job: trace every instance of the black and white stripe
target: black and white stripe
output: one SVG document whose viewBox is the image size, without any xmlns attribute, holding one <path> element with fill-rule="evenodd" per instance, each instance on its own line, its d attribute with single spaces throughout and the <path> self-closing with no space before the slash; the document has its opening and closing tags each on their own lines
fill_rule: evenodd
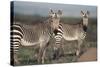
<svg viewBox="0 0 100 67">
<path fill-rule="evenodd" d="M 24 34 L 23 33 L 22 26 L 19 24 L 12 24 L 10 30 L 11 30 L 10 35 L 11 35 L 10 38 L 10 45 L 11 43 L 10 49 L 11 53 L 10 51 L 11 55 L 11 65 L 14 65 L 16 61 L 17 62 L 18 62 L 15 58 L 16 56 L 14 55 L 18 54 L 19 47 L 21 44 L 21 39 L 22 39 Z"/>
<path fill-rule="evenodd" d="M 54 30 L 55 37 L 54 35 L 54 37 L 56 41 L 56 45 L 60 45 L 61 39 L 62 39 L 63 31 L 62 26 L 63 25 L 59 24 L 58 28 Z"/>
<path fill-rule="evenodd" d="M 17 53 L 15 52 L 18 51 L 19 45 L 21 44 L 21 40 L 23 37 L 23 33 L 22 26 L 18 24 L 13 24 L 11 27 L 11 52 Z"/>
<path fill-rule="evenodd" d="M 54 52 L 54 58 L 53 56 L 54 59 L 58 57 L 60 57 L 56 55 L 60 55 L 59 52 L 59 50 L 62 46 L 62 42 L 63 30 L 62 24 L 59 24 L 58 28 L 54 30 L 54 36 L 55 34 L 54 39 L 55 39 Z"/>
</svg>

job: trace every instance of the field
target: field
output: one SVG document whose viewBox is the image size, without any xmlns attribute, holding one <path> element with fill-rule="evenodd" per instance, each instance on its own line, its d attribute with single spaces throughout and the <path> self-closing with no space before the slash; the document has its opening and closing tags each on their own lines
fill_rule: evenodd
<svg viewBox="0 0 100 67">
<path fill-rule="evenodd" d="M 63 39 L 63 43 L 62 43 L 64 46 L 64 56 L 62 56 L 57 59 L 53 59 L 53 49 L 54 39 L 51 39 L 48 47 L 47 48 L 46 53 L 45 64 L 58 63 L 66 63 L 75 62 L 79 61 L 76 59 L 78 59 L 75 55 L 75 51 L 77 48 L 77 42 L 75 41 L 70 42 L 66 41 Z M 88 26 L 87 35 L 81 47 L 83 53 L 81 55 L 85 53 L 88 49 L 93 48 L 97 49 L 97 18 L 89 18 L 89 22 Z M 33 64 L 31 65 L 36 64 L 37 64 L 37 59 L 36 61 L 37 56 L 36 56 L 38 52 L 39 47 L 37 46 L 32 47 L 28 47 L 20 46 L 18 57 L 20 60 L 20 65 L 26 65 Z M 28 15 L 30 16 L 16 14 L 15 15 L 14 21 L 26 24 L 33 25 L 31 24 L 36 24 L 42 22 L 47 19 L 47 17 L 43 17 L 39 15 Z M 62 17 L 61 20 L 64 24 L 65 23 L 74 24 L 79 22 L 81 18 L 73 17 Z M 86 61 L 88 61 L 87 59 Z M 94 59 L 93 61 L 95 61 Z"/>
</svg>

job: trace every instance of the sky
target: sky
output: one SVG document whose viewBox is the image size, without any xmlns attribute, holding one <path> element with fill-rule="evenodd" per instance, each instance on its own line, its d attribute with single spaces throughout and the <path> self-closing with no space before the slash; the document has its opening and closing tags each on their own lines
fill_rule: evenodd
<svg viewBox="0 0 100 67">
<path fill-rule="evenodd" d="M 14 6 L 13 4 L 14 9 L 14 13 L 22 14 L 31 15 L 37 14 L 45 16 L 47 16 L 50 8 L 54 10 L 54 11 L 61 10 L 62 10 L 63 16 L 72 17 L 78 17 L 82 16 L 80 15 L 80 11 L 82 10 L 86 12 L 88 10 L 90 13 L 90 15 L 88 16 L 93 17 L 97 17 L 97 6 L 87 5 L 78 5 L 66 4 L 62 4 L 50 3 L 36 2 L 32 2 L 18 1 L 14 1 Z"/>
</svg>

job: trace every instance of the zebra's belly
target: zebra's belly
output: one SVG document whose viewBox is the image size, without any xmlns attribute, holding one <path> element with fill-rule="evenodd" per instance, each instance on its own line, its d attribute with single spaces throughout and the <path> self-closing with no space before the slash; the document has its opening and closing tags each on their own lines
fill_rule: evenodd
<svg viewBox="0 0 100 67">
<path fill-rule="evenodd" d="M 39 41 L 35 42 L 30 42 L 23 39 L 21 39 L 21 45 L 24 46 L 33 46 L 37 44 L 41 44 L 40 43 Z"/>
<path fill-rule="evenodd" d="M 68 41 L 77 40 L 79 38 L 75 36 L 71 37 L 73 36 L 67 36 L 63 35 L 63 38 Z"/>
</svg>

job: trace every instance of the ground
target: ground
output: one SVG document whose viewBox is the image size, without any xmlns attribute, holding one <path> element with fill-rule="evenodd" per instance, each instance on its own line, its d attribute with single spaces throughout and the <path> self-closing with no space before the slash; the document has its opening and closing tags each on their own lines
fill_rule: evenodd
<svg viewBox="0 0 100 67">
<path fill-rule="evenodd" d="M 78 60 L 79 62 L 84 61 L 96 61 L 97 59 L 97 49 L 95 48 L 89 48 L 86 52 L 82 54 Z"/>
</svg>

